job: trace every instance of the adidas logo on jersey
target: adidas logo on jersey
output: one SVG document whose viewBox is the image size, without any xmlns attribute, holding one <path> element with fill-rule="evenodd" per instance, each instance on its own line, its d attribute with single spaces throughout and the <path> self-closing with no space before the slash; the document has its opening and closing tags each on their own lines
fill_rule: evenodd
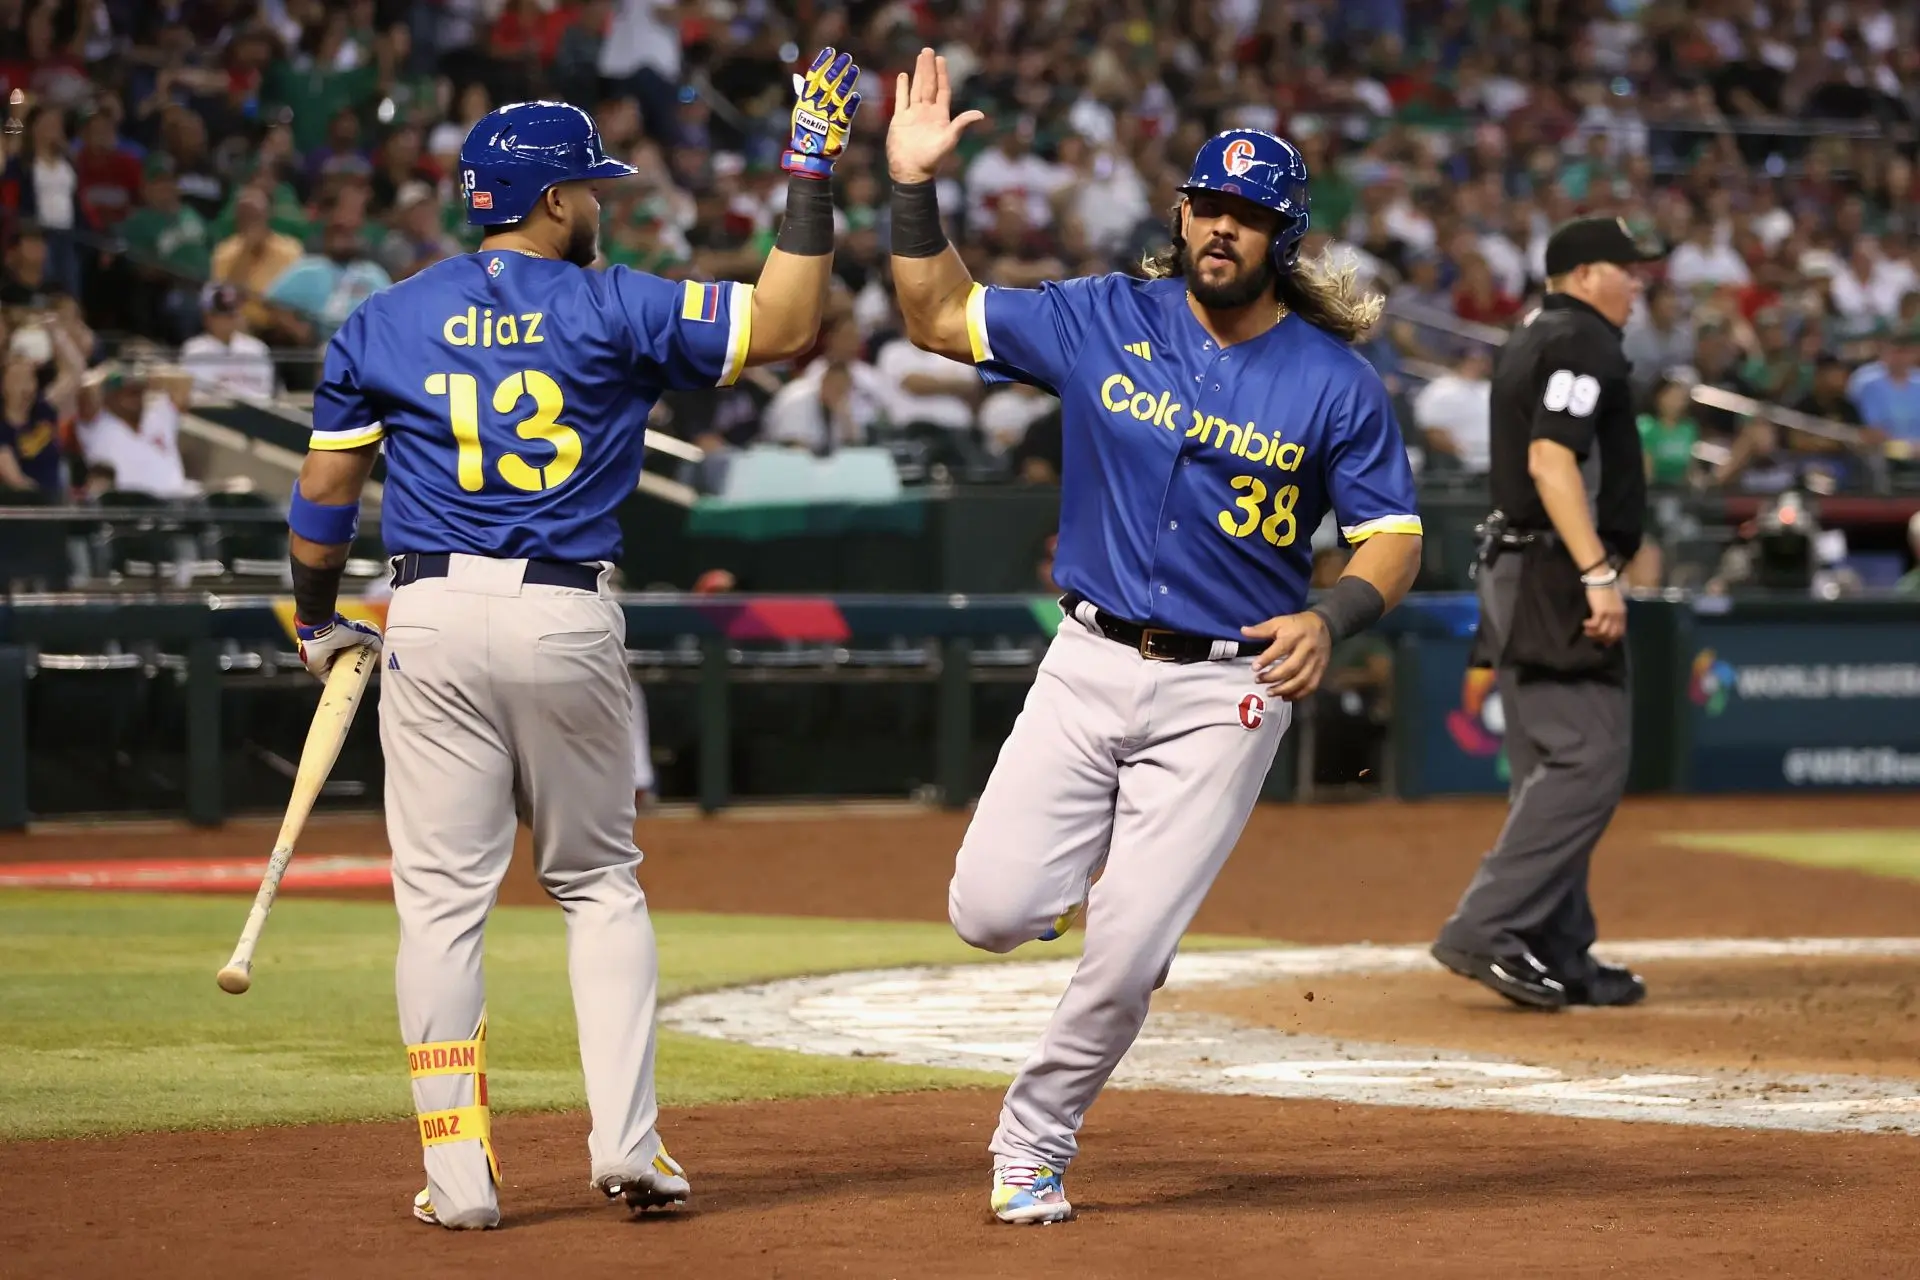
<svg viewBox="0 0 1920 1280">
<path fill-rule="evenodd" d="M 1150 345 L 1145 340 L 1124 345 L 1124 350 L 1128 353 L 1149 362 L 1152 360 Z"/>
</svg>

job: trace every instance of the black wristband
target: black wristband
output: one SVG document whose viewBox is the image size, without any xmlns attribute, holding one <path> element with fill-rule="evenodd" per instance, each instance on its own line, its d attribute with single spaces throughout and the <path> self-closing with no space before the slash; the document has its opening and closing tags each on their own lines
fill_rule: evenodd
<svg viewBox="0 0 1920 1280">
<path fill-rule="evenodd" d="M 1377 588 L 1363 578 L 1351 575 L 1342 577 L 1309 611 L 1322 617 L 1327 624 L 1331 638 L 1336 643 L 1366 629 L 1383 616 L 1386 610 L 1384 599 Z"/>
<path fill-rule="evenodd" d="M 788 254 L 810 257 L 830 255 L 834 248 L 834 213 L 830 182 L 821 178 L 789 176 L 785 213 L 775 246 Z"/>
<path fill-rule="evenodd" d="M 931 258 L 944 252 L 949 243 L 941 224 L 935 180 L 916 183 L 895 183 L 892 189 L 891 204 L 891 252 L 893 256 L 912 258 Z"/>
<path fill-rule="evenodd" d="M 306 564 L 297 557 L 290 556 L 292 584 L 295 604 L 295 617 L 298 622 L 311 627 L 318 626 L 332 619 L 336 613 L 339 589 L 344 571 L 344 564 L 328 568 L 318 568 Z"/>
</svg>

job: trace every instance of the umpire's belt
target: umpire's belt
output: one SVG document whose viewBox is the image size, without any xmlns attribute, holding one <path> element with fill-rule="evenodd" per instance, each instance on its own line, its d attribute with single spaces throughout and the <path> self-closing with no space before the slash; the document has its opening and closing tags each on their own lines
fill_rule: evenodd
<svg viewBox="0 0 1920 1280">
<path fill-rule="evenodd" d="M 1134 649 L 1147 660 L 1189 664 L 1215 660 L 1217 642 L 1208 637 L 1146 626 L 1116 617 L 1101 610 L 1076 593 L 1068 592 L 1059 599 L 1062 610 L 1068 615 L 1087 621 L 1104 637 Z M 1242 657 L 1253 656 L 1265 650 L 1266 641 L 1242 641 L 1233 646 L 1233 654 Z"/>
<path fill-rule="evenodd" d="M 546 585 L 598 593 L 601 570 L 599 565 L 528 558 L 522 581 L 527 584 Z M 390 584 L 396 589 L 422 579 L 443 578 L 449 574 L 450 555 L 446 553 L 408 553 L 392 558 Z"/>
</svg>

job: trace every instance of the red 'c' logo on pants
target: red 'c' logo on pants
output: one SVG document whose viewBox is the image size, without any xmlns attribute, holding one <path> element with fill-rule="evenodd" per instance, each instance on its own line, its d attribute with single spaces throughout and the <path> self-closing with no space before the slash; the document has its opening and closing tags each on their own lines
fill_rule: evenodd
<svg viewBox="0 0 1920 1280">
<path fill-rule="evenodd" d="M 1250 731 L 1257 729 L 1263 723 L 1265 702 L 1258 694 L 1247 694 L 1240 702 L 1238 708 L 1239 719 L 1244 728 Z"/>
</svg>

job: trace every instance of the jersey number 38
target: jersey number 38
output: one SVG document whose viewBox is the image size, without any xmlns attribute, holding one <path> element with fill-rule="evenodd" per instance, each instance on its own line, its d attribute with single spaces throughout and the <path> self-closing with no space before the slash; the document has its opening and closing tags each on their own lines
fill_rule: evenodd
<svg viewBox="0 0 1920 1280">
<path fill-rule="evenodd" d="M 572 476 L 581 459 L 581 442 L 578 433 L 558 420 L 565 408 L 562 390 L 552 377 L 539 370 L 530 369 L 508 375 L 492 391 L 492 408 L 502 416 L 513 413 L 524 397 L 532 399 L 534 412 L 515 425 L 518 437 L 550 446 L 554 456 L 544 464 L 534 465 L 516 453 L 503 453 L 495 465 L 500 479 L 514 489 L 530 492 L 556 488 Z M 485 464 L 480 435 L 478 381 L 471 373 L 433 373 L 424 380 L 427 395 L 447 398 L 450 427 L 457 445 L 457 480 L 463 491 L 479 492 L 486 486 Z"/>
<path fill-rule="evenodd" d="M 1283 485 L 1274 493 L 1272 513 L 1262 511 L 1268 495 L 1266 484 L 1255 476 L 1241 475 L 1230 480 L 1231 488 L 1246 491 L 1234 501 L 1235 510 L 1220 511 L 1217 518 L 1220 528 L 1229 535 L 1238 538 L 1248 537 L 1257 529 L 1266 542 L 1277 547 L 1290 546 L 1295 540 L 1298 531 L 1293 509 L 1299 495 L 1299 486 Z"/>
</svg>

